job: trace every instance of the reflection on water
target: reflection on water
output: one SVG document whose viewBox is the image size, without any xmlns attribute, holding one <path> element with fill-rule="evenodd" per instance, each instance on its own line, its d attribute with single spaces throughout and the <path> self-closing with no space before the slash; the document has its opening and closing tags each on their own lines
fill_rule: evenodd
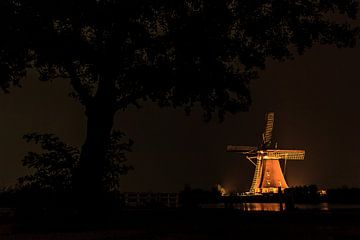
<svg viewBox="0 0 360 240">
<path fill-rule="evenodd" d="M 208 204 L 202 205 L 202 207 L 207 208 L 229 208 L 238 209 L 244 211 L 274 211 L 276 212 L 281 211 L 279 203 L 237 203 L 226 205 L 222 203 L 223 204 Z M 317 204 L 295 204 L 295 208 L 301 210 L 313 210 L 326 211 L 335 210 L 356 209 L 360 209 L 360 204 L 334 204 L 324 203 L 321 203 Z M 285 204 L 283 202 L 283 210 L 286 210 Z"/>
<path fill-rule="evenodd" d="M 329 203 L 321 203 L 317 204 L 295 204 L 295 208 L 297 209 L 304 210 L 313 210 L 328 211 L 330 210 L 329 205 Z M 335 208 L 330 208 L 333 209 Z"/>
<path fill-rule="evenodd" d="M 223 203 L 219 204 L 205 204 L 201 206 L 204 208 L 227 208 L 238 209 L 244 211 L 280 211 L 280 204 L 278 203 L 235 203 L 226 205 Z M 283 209 L 285 209 L 285 205 L 283 202 Z"/>
<path fill-rule="evenodd" d="M 295 204 L 295 206 L 297 209 L 304 210 L 318 210 L 322 211 L 337 210 L 356 209 L 360 209 L 360 204 L 342 204 L 321 203 L 317 204 Z"/>
<path fill-rule="evenodd" d="M 281 211 L 280 207 L 280 203 L 237 203 L 239 204 L 234 204 L 233 208 L 238 209 L 245 211 Z M 283 204 L 283 209 L 285 209 L 285 204 Z"/>
</svg>

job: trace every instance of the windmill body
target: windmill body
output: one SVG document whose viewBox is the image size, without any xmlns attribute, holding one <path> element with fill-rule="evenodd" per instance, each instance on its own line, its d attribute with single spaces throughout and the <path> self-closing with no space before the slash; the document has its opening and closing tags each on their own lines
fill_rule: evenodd
<svg viewBox="0 0 360 240">
<path fill-rule="evenodd" d="M 286 160 L 304 160 L 305 154 L 305 150 L 285 150 L 277 149 L 277 146 L 273 147 L 271 142 L 274 123 L 274 112 L 270 112 L 265 115 L 265 129 L 263 134 L 261 143 L 259 147 L 245 146 L 237 146 L 231 145 L 227 146 L 227 152 L 237 152 L 245 156 L 255 167 L 254 177 L 250 189 L 250 193 L 254 194 L 271 193 L 276 193 L 280 187 L 282 190 L 289 187 L 286 181 L 280 163 L 280 159 L 285 161 L 284 165 L 286 166 Z"/>
</svg>

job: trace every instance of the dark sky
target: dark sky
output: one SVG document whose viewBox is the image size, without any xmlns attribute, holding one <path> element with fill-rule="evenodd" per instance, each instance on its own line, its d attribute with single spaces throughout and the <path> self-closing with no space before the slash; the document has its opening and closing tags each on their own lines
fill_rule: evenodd
<svg viewBox="0 0 360 240">
<path fill-rule="evenodd" d="M 130 162 L 136 169 L 123 178 L 122 184 L 125 191 L 177 191 L 183 188 L 184 184 L 190 184 L 194 187 L 208 188 L 217 183 L 221 183 L 228 187 L 245 191 L 249 188 L 254 168 L 248 161 L 233 153 L 224 152 L 227 144 L 258 145 L 264 125 L 264 115 L 266 111 L 275 111 L 275 136 L 280 148 L 306 149 L 305 161 L 288 162 L 287 177 L 290 186 L 316 183 L 319 187 L 335 187 L 344 185 L 360 187 L 360 160 L 358 156 L 360 145 L 360 110 L 359 106 L 360 86 L 359 76 L 360 70 L 360 47 L 349 49 L 340 49 L 322 46 L 316 47 L 292 61 L 281 63 L 269 61 L 266 69 L 261 74 L 261 78 L 252 83 L 253 104 L 249 112 L 228 116 L 221 125 L 215 120 L 209 123 L 204 123 L 201 118 L 201 111 L 196 108 L 189 117 L 180 109 L 161 109 L 147 102 L 142 109 L 131 108 L 127 111 L 118 113 L 115 122 L 115 126 L 128 134 L 135 142 L 132 152 L 129 156 Z M 13 88 L 10 94 L 0 94 L 1 129 L 0 140 L 1 159 L 0 164 L 0 186 L 13 184 L 19 176 L 25 174 L 27 170 L 21 166 L 21 159 L 27 150 L 33 148 L 21 139 L 22 134 L 33 131 L 56 133 L 61 139 L 73 144 L 80 145 L 84 139 L 85 120 L 82 107 L 67 95 L 71 88 L 66 81 L 43 82 L 35 81 L 32 73 L 20 89 Z"/>
</svg>

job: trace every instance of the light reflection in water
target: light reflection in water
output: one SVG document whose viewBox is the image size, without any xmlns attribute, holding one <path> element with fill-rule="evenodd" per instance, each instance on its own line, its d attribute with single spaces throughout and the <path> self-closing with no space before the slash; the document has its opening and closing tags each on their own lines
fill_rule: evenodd
<svg viewBox="0 0 360 240">
<path fill-rule="evenodd" d="M 321 203 L 317 204 L 295 204 L 295 208 L 297 209 L 304 210 L 316 210 L 325 211 L 329 211 L 330 207 L 329 209 L 329 204 L 327 203 Z M 337 209 L 336 204 L 334 208 L 335 209 Z"/>
<path fill-rule="evenodd" d="M 220 204 L 205 204 L 201 206 L 204 208 L 229 208 L 236 209 L 244 211 L 280 211 L 280 204 L 278 203 L 237 203 L 229 204 L 225 206 L 226 205 L 222 203 Z M 283 202 L 283 210 L 285 210 L 285 205 Z"/>
<path fill-rule="evenodd" d="M 234 204 L 233 208 L 238 209 L 245 211 L 281 211 L 279 203 L 237 203 L 239 204 Z M 283 209 L 285 209 L 285 205 L 283 202 Z"/>
<path fill-rule="evenodd" d="M 277 212 L 281 211 L 279 203 L 237 203 L 225 205 L 226 204 L 223 203 L 219 204 L 205 204 L 201 206 L 204 208 L 229 208 L 238 209 L 244 211 L 273 211 Z M 360 209 L 360 204 L 338 204 L 324 203 L 321 203 L 317 204 L 295 204 L 295 208 L 299 210 L 307 210 L 324 211 L 339 210 L 343 210 L 350 209 L 348 210 Z M 286 210 L 285 204 L 283 202 L 283 210 Z"/>
</svg>

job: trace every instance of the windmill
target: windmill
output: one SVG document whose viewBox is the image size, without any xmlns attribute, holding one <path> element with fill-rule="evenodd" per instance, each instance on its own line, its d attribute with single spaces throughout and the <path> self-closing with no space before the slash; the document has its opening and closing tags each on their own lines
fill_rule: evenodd
<svg viewBox="0 0 360 240">
<path fill-rule="evenodd" d="M 270 112 L 265 115 L 265 127 L 260 146 L 256 147 L 248 146 L 239 146 L 227 145 L 227 152 L 237 152 L 243 155 L 255 166 L 255 170 L 253 179 L 250 190 L 250 194 L 273 193 L 277 193 L 279 186 L 282 190 L 288 187 L 287 183 L 280 165 L 280 160 L 284 160 L 284 172 L 285 170 L 287 160 L 304 160 L 305 154 L 305 150 L 285 150 L 277 149 L 277 144 L 272 144 L 272 135 L 274 123 L 274 112 Z"/>
</svg>

